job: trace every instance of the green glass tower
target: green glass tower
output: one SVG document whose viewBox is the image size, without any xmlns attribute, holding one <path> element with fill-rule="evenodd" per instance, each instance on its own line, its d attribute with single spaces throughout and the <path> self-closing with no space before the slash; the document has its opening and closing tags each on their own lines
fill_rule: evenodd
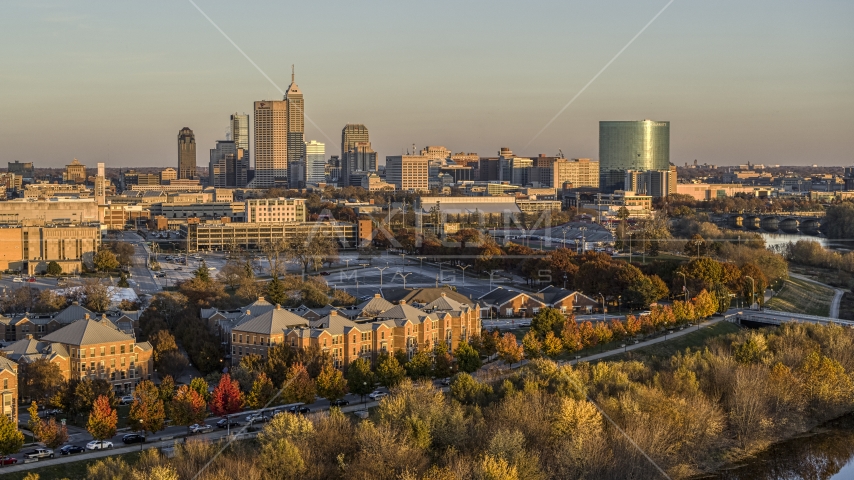
<svg viewBox="0 0 854 480">
<path fill-rule="evenodd" d="M 670 121 L 641 120 L 643 121 L 600 121 L 599 157 L 600 179 L 600 188 L 604 193 L 624 189 L 626 171 L 668 170 L 670 165 L 669 153 Z"/>
</svg>

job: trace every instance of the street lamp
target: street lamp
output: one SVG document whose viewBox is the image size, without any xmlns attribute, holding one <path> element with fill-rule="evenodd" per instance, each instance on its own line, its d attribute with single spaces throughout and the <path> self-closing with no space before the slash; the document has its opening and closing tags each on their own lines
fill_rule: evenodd
<svg viewBox="0 0 854 480">
<path fill-rule="evenodd" d="M 380 286 L 382 289 L 383 283 L 383 274 L 384 270 L 390 268 L 387 266 L 385 267 L 373 267 L 379 270 L 381 275 L 380 282 Z"/>
<path fill-rule="evenodd" d="M 405 274 L 405 258 L 406 254 L 404 253 L 399 255 L 402 257 L 403 271 Z"/>
<path fill-rule="evenodd" d="M 420 256 L 419 257 L 415 257 L 420 260 L 420 269 L 423 269 L 423 260 L 427 257 Z"/>
<path fill-rule="evenodd" d="M 349 262 L 353 260 L 351 259 L 346 259 L 344 260 L 346 264 L 346 269 L 349 269 Z"/>
<path fill-rule="evenodd" d="M 683 276 L 683 291 L 686 303 L 688 300 L 687 282 L 686 275 L 682 272 L 677 272 L 678 274 Z"/>
<path fill-rule="evenodd" d="M 143 419 L 139 419 L 140 427 L 140 429 L 143 429 L 143 423 Z M 142 451 L 144 442 L 140 442 L 140 451 Z M 143 430 L 143 436 L 145 436 L 145 431 Z"/>
<path fill-rule="evenodd" d="M 745 278 L 749 278 L 751 281 L 752 290 L 751 291 L 751 300 L 750 309 L 753 309 L 753 305 L 755 301 L 755 284 L 754 279 L 750 276 L 745 276 Z"/>
<path fill-rule="evenodd" d="M 457 265 L 458 267 L 462 269 L 463 273 L 462 282 L 462 286 L 465 286 L 465 269 L 470 267 L 472 265 L 464 265 L 466 266 Z"/>
<path fill-rule="evenodd" d="M 405 290 L 406 286 L 406 278 L 414 272 L 406 273 L 397 272 L 396 275 L 398 275 L 402 277 L 403 279 L 403 287 Z"/>
<path fill-rule="evenodd" d="M 363 406 L 363 410 L 366 410 L 365 396 L 363 392 L 362 394 Z M 363 382 L 363 386 L 366 387 L 367 385 L 367 383 L 365 382 Z M 364 389 L 363 390 L 364 392 Z"/>
</svg>

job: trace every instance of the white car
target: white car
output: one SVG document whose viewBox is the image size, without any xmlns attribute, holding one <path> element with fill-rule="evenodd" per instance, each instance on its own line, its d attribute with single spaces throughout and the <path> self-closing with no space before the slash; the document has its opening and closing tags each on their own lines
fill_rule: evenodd
<svg viewBox="0 0 854 480">
<path fill-rule="evenodd" d="M 209 432 L 213 430 L 213 426 L 206 424 L 195 424 L 191 426 L 190 427 L 190 432 L 196 434 L 204 433 Z"/>
<path fill-rule="evenodd" d="M 371 400 L 378 400 L 388 395 L 388 393 L 379 391 L 375 391 L 368 395 Z"/>
<path fill-rule="evenodd" d="M 14 283 L 23 283 L 24 281 L 22 277 L 14 277 L 13 280 Z"/>
<path fill-rule="evenodd" d="M 134 397 L 131 395 L 127 395 L 122 397 L 121 396 L 120 401 L 119 400 L 120 405 L 125 405 L 132 404 L 134 401 Z"/>
<path fill-rule="evenodd" d="M 86 450 L 94 450 L 113 449 L 113 443 L 109 441 L 104 441 L 94 440 L 86 444 Z"/>
</svg>

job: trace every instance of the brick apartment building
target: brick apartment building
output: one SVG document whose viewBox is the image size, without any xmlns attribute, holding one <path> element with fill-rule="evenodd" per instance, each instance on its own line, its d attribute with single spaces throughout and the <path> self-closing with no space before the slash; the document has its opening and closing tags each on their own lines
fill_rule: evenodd
<svg viewBox="0 0 854 480">
<path fill-rule="evenodd" d="M 0 408 L 2 408 L 2 413 L 11 419 L 13 424 L 17 425 L 18 406 L 18 364 L 8 358 L 0 357 Z"/>
</svg>

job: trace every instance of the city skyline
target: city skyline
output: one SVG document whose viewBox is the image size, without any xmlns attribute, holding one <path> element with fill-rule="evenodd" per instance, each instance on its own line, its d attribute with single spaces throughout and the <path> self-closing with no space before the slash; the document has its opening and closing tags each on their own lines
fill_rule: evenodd
<svg viewBox="0 0 854 480">
<path fill-rule="evenodd" d="M 263 27 L 285 13 L 285 6 L 251 1 L 238 15 L 230 14 L 227 2 L 198 2 L 199 6 L 278 85 L 285 88 L 294 63 L 308 98 L 304 139 L 335 145 L 337 133 L 347 123 L 363 123 L 371 129 L 372 145 L 379 158 L 402 154 L 410 145 L 444 145 L 451 150 L 493 155 L 504 145 L 522 156 L 555 155 L 560 148 L 567 156 L 598 159 L 598 121 L 661 118 L 672 121 L 671 162 L 728 165 L 750 162 L 787 165 L 849 165 L 854 142 L 848 134 L 854 90 L 851 64 L 838 59 L 851 57 L 854 34 L 844 24 L 854 11 L 853 5 L 830 2 L 785 7 L 770 3 L 703 5 L 675 2 L 526 149 L 532 138 L 667 2 L 609 2 L 597 4 L 539 2 L 526 12 L 514 12 L 512 4 L 498 2 L 485 12 L 473 4 L 437 3 L 429 7 L 363 8 L 341 4 L 337 8 L 303 5 L 289 11 L 291 17 L 325 14 L 330 21 L 376 19 L 381 27 L 359 39 L 372 53 L 363 55 L 341 32 L 317 38 L 308 26 L 294 25 L 287 35 Z M 1 37 L 22 47 L 8 54 L 8 70 L 0 76 L 0 107 L 17 118 L 0 129 L 0 138 L 8 147 L 4 161 L 34 162 L 37 166 L 60 167 L 76 157 L 87 165 L 104 162 L 115 167 L 176 165 L 174 133 L 185 125 L 194 131 L 199 149 L 208 150 L 225 137 L 229 113 L 249 111 L 253 101 L 283 97 L 190 3 L 176 5 L 180 14 L 173 18 L 156 8 L 93 1 L 71 7 L 31 2 L 12 3 Z M 505 32 L 536 25 L 538 34 L 524 40 Z M 343 75 L 370 64 L 367 75 Z M 184 46 L 181 55 L 174 54 L 174 43 Z M 54 115 L 39 114 L 48 107 Z"/>
</svg>

